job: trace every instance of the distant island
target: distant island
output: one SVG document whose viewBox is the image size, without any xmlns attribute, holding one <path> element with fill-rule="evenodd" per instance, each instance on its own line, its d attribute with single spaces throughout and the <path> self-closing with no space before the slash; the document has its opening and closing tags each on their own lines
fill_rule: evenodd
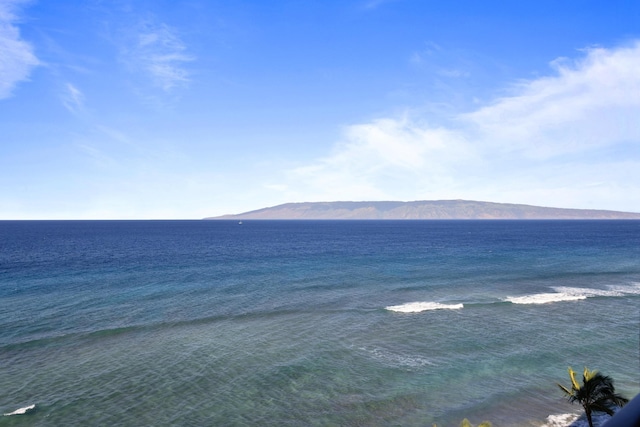
<svg viewBox="0 0 640 427">
<path fill-rule="evenodd" d="M 640 219 L 640 213 L 623 212 L 606 210 L 572 209 L 533 206 L 529 205 L 460 200 L 438 200 L 436 201 L 414 201 L 410 202 L 390 201 L 356 202 L 351 201 L 341 202 L 317 202 L 289 203 L 237 214 L 205 218 L 207 220 L 382 220 L 523 220 L 529 219 L 534 220 L 554 219 L 577 220 L 636 219 Z"/>
</svg>

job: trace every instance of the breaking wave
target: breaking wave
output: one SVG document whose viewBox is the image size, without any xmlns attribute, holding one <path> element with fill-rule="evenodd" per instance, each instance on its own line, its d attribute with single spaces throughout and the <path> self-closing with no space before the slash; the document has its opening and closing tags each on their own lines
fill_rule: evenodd
<svg viewBox="0 0 640 427">
<path fill-rule="evenodd" d="M 552 287 L 553 292 L 548 292 L 529 294 L 517 296 L 508 296 L 496 301 L 489 303 L 502 302 L 506 302 L 516 304 L 544 304 L 562 302 L 579 301 L 594 297 L 619 297 L 640 295 L 640 283 L 634 283 L 627 285 L 612 285 L 604 289 L 569 287 Z M 404 313 L 415 313 L 432 310 L 461 309 L 467 306 L 473 306 L 479 303 L 467 300 L 465 303 L 447 304 L 429 301 L 417 301 L 385 307 L 386 310 Z"/>
<path fill-rule="evenodd" d="M 516 297 L 506 297 L 504 300 L 516 304 L 543 304 L 555 302 L 570 301 L 582 300 L 588 298 L 584 295 L 572 295 L 565 293 L 542 293 L 538 294 L 527 295 Z"/>
<path fill-rule="evenodd" d="M 564 427 L 572 425 L 580 416 L 576 414 L 572 414 L 568 413 L 569 414 L 563 414 L 549 415 L 546 420 L 546 423 L 541 427 Z"/>
<path fill-rule="evenodd" d="M 566 413 L 564 414 L 557 414 L 548 416 L 545 423 L 540 427 L 590 427 L 584 413 L 576 414 Z M 594 425 L 599 426 L 606 426 L 606 422 L 612 417 L 610 415 L 600 412 L 594 412 L 593 417 Z M 618 409 L 613 408 L 615 413 Z"/>
<path fill-rule="evenodd" d="M 396 312 L 409 313 L 413 313 L 432 310 L 451 309 L 463 309 L 463 303 L 455 304 L 445 304 L 434 302 L 409 302 L 411 303 L 400 304 L 402 305 L 389 306 L 385 307 L 387 310 Z"/>
<path fill-rule="evenodd" d="M 22 415 L 32 411 L 33 411 L 37 405 L 33 404 L 28 406 L 20 408 L 12 412 L 2 414 L 5 416 Z"/>
<path fill-rule="evenodd" d="M 508 296 L 503 300 L 516 304 L 543 304 L 557 302 L 582 300 L 593 297 L 619 297 L 631 295 L 640 295 L 640 283 L 634 283 L 629 285 L 623 285 L 609 286 L 605 289 L 582 288 L 570 287 L 552 287 L 555 292 L 534 294 L 519 296 Z"/>
</svg>

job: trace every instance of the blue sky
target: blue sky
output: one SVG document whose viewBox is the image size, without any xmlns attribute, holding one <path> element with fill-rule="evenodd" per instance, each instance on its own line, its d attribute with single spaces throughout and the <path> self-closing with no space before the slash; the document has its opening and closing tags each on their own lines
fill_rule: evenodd
<svg viewBox="0 0 640 427">
<path fill-rule="evenodd" d="M 241 212 L 288 202 L 352 200 L 405 200 L 467 199 L 561 207 L 640 211 L 640 3 L 636 0 L 434 1 L 422 0 L 174 1 L 146 0 L 84 1 L 0 0 L 0 219 L 187 219 Z"/>
</svg>

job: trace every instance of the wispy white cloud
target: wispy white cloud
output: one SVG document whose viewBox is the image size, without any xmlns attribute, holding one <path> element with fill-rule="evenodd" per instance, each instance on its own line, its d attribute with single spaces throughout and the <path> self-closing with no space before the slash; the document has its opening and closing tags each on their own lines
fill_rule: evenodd
<svg viewBox="0 0 640 427">
<path fill-rule="evenodd" d="M 465 78 L 470 76 L 470 72 L 469 71 L 453 68 L 441 68 L 438 70 L 438 74 L 445 77 L 456 78 Z"/>
<path fill-rule="evenodd" d="M 376 9 L 384 4 L 394 2 L 399 0 L 367 0 L 363 5 L 365 9 Z"/>
<path fill-rule="evenodd" d="M 127 45 L 124 50 L 126 62 L 132 65 L 135 70 L 142 71 L 153 80 L 154 85 L 165 91 L 169 91 L 177 86 L 183 85 L 189 82 L 189 72 L 185 66 L 189 62 L 195 60 L 194 56 L 187 53 L 187 47 L 180 38 L 178 32 L 173 28 L 163 23 L 158 24 L 148 20 L 129 31 L 129 35 L 126 40 Z"/>
<path fill-rule="evenodd" d="M 429 41 L 424 43 L 421 49 L 413 52 L 409 58 L 409 63 L 414 67 L 432 75 L 435 78 L 441 77 L 445 79 L 453 79 L 466 78 L 471 76 L 470 66 L 467 53 L 446 49 L 433 41 Z"/>
<path fill-rule="evenodd" d="M 522 82 L 514 86 L 512 95 L 497 100 L 492 104 L 462 117 L 476 126 L 481 137 L 495 147 L 510 151 L 517 150 L 528 156 L 546 158 L 573 153 L 578 153 L 626 141 L 640 142 L 640 72 L 640 41 L 631 45 L 616 49 L 593 48 L 586 51 L 586 56 L 574 62 L 565 60 L 552 63 L 556 71 L 555 75 L 534 80 Z"/>
<path fill-rule="evenodd" d="M 511 94 L 469 113 L 459 113 L 449 124 L 438 126 L 408 114 L 399 118 L 385 118 L 347 127 L 343 140 L 336 144 L 332 153 L 309 164 L 289 170 L 284 187 L 271 186 L 273 190 L 286 187 L 287 196 L 295 200 L 465 198 L 580 207 L 604 207 L 640 211 L 640 204 L 629 199 L 629 194 L 640 194 L 640 73 L 640 42 L 614 49 L 596 48 L 587 50 L 579 60 L 554 62 L 550 76 L 520 82 L 511 88 Z"/>
<path fill-rule="evenodd" d="M 21 82 L 27 80 L 33 68 L 40 64 L 35 55 L 31 44 L 21 38 L 19 29 L 16 25 L 18 19 L 15 11 L 22 5 L 27 2 L 23 0 L 0 0 L 0 100 L 11 96 L 16 86 Z"/>
<path fill-rule="evenodd" d="M 310 165 L 300 167 L 290 171 L 290 177 L 293 182 L 302 182 L 308 184 L 303 193 L 315 194 L 314 199 L 321 200 L 364 198 L 382 199 L 387 198 L 410 197 L 418 188 L 444 184 L 449 178 L 449 170 L 456 165 L 461 165 L 472 161 L 475 156 L 473 147 L 464 140 L 464 135 L 446 128 L 432 127 L 415 121 L 407 117 L 397 119 L 387 118 L 368 123 L 350 126 L 345 131 L 343 141 L 336 146 L 332 154 Z"/>
<path fill-rule="evenodd" d="M 427 62 L 430 57 L 436 53 L 441 51 L 442 47 L 436 43 L 431 41 L 427 41 L 429 42 L 425 42 L 423 47 L 421 50 L 413 52 L 410 58 L 410 62 L 417 65 Z"/>
<path fill-rule="evenodd" d="M 65 83 L 63 91 L 61 95 L 61 99 L 64 106 L 67 110 L 74 114 L 81 114 L 84 110 L 84 95 L 77 87 L 70 83 Z"/>
</svg>

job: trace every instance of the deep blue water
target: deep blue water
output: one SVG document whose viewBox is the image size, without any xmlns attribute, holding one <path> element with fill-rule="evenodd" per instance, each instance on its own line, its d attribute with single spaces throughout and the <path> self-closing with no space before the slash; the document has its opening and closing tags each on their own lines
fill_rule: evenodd
<svg viewBox="0 0 640 427">
<path fill-rule="evenodd" d="M 0 412 L 5 413 L 36 403 L 36 410 L 28 414 L 0 417 L 0 425 L 49 426 L 87 425 L 158 426 L 432 426 L 457 426 L 465 416 L 475 424 L 487 418 L 497 426 L 551 425 L 546 416 L 580 411 L 565 402 L 555 382 L 568 383 L 567 366 L 596 368 L 615 379 L 618 391 L 630 398 L 640 390 L 640 221 L 244 221 L 243 225 L 233 221 L 0 221 Z"/>
</svg>

